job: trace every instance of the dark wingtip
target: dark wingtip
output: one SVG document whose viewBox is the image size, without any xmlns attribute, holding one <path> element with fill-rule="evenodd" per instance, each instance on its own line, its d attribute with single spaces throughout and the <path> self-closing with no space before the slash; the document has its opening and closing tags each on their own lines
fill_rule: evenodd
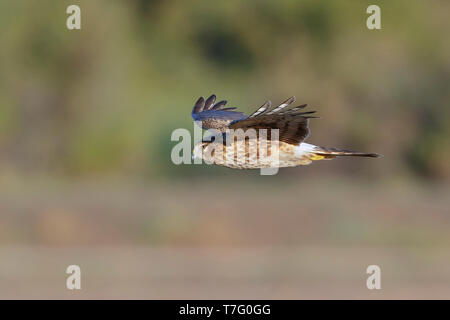
<svg viewBox="0 0 450 320">
<path fill-rule="evenodd" d="M 193 108 L 192 113 L 198 113 L 202 111 L 203 111 L 204 105 L 205 105 L 205 101 L 203 97 L 200 97 L 196 102 Z"/>
<path fill-rule="evenodd" d="M 288 105 L 294 102 L 295 102 L 295 96 L 293 96 L 291 97 L 284 102 L 288 104 Z"/>
<path fill-rule="evenodd" d="M 368 155 L 369 157 L 378 158 L 382 158 L 383 156 L 383 155 L 375 153 L 369 153 Z"/>
<path fill-rule="evenodd" d="M 291 97 L 284 101 L 282 104 L 290 105 L 291 104 L 294 102 L 295 102 L 296 99 L 295 96 L 291 96 Z"/>
<path fill-rule="evenodd" d="M 206 100 L 204 108 L 206 110 L 210 110 L 213 106 L 216 100 L 216 96 L 217 95 L 213 94 Z"/>
<path fill-rule="evenodd" d="M 304 115 L 313 114 L 317 112 L 318 111 L 313 110 L 315 111 L 311 111 L 303 112 L 298 113 L 298 115 Z"/>
<path fill-rule="evenodd" d="M 382 155 L 375 153 L 362 153 L 359 155 L 365 157 L 378 158 L 383 157 Z M 357 152 L 356 155 L 358 155 Z"/>
<path fill-rule="evenodd" d="M 216 103 L 211 109 L 213 110 L 217 110 L 222 108 L 227 104 L 227 100 L 223 100 L 221 101 Z"/>
</svg>

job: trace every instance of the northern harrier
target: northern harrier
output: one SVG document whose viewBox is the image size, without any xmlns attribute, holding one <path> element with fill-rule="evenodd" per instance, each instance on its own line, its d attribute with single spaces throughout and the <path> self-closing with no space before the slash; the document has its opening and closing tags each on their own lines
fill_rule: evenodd
<svg viewBox="0 0 450 320">
<path fill-rule="evenodd" d="M 216 133 L 208 139 L 203 140 L 195 145 L 193 152 L 193 157 L 203 159 L 208 162 L 227 167 L 241 169 L 252 169 L 278 167 L 290 167 L 309 164 L 314 160 L 330 159 L 341 156 L 380 157 L 375 153 L 366 153 L 317 146 L 303 142 L 309 135 L 308 122 L 310 118 L 318 118 L 310 115 L 316 111 L 304 111 L 306 104 L 295 107 L 290 105 L 295 101 L 295 97 L 291 97 L 276 107 L 272 107 L 270 100 L 265 103 L 249 116 L 232 110 L 237 108 L 225 108 L 226 101 L 216 102 L 216 96 L 212 95 L 206 101 L 202 96 L 197 100 L 192 111 L 192 117 L 202 128 Z M 237 130 L 241 134 L 234 134 Z"/>
</svg>

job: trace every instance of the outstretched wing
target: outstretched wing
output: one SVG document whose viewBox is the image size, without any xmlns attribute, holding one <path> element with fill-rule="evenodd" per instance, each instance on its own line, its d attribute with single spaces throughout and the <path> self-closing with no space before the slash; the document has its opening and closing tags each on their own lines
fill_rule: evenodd
<svg viewBox="0 0 450 320">
<path fill-rule="evenodd" d="M 195 104 L 191 113 L 195 122 L 200 121 L 202 129 L 215 129 L 224 132 L 227 128 L 230 123 L 234 121 L 246 119 L 248 117 L 241 112 L 231 111 L 237 108 L 224 108 L 227 102 L 228 101 L 223 100 L 219 102 L 215 103 L 216 99 L 216 95 L 212 95 L 205 101 L 203 97 L 200 97 Z"/>
<path fill-rule="evenodd" d="M 297 145 L 301 142 L 306 139 L 309 134 L 308 120 L 311 118 L 318 118 L 310 115 L 316 111 L 310 111 L 304 112 L 303 109 L 307 106 L 306 104 L 295 107 L 290 106 L 295 101 L 295 97 L 291 97 L 277 107 L 272 107 L 270 101 L 265 103 L 247 118 L 242 120 L 236 120 L 229 125 L 229 129 L 241 129 L 245 130 L 250 128 L 258 130 L 259 129 L 279 129 L 279 140 L 291 144 Z"/>
</svg>

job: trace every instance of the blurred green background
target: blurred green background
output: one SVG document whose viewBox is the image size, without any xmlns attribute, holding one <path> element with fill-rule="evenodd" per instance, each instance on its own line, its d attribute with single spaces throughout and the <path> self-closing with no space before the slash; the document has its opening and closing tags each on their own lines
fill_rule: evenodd
<svg viewBox="0 0 450 320">
<path fill-rule="evenodd" d="M 39 298 L 312 298 L 343 298 L 450 297 L 450 199 L 450 89 L 449 1 L 345 1 L 341 0 L 231 1 L 105 1 L 5 0 L 0 3 L 0 297 Z M 204 165 L 174 165 L 170 160 L 172 131 L 178 127 L 194 131 L 190 111 L 197 97 L 213 94 L 248 114 L 267 100 L 277 103 L 294 94 L 299 104 L 308 103 L 322 118 L 312 120 L 310 143 L 384 154 L 382 159 L 342 159 L 320 162 L 304 167 L 282 169 L 276 176 L 260 176 L 258 171 L 242 171 Z M 376 295 L 365 288 L 365 268 L 370 264 L 382 264 L 391 285 Z M 88 288 L 76 294 L 65 289 L 65 266 L 76 263 L 83 268 Z M 82 30 L 66 29 L 66 7 L 72 3 L 81 7 Z M 380 5 L 382 30 L 366 29 L 367 8 L 371 4 Z M 343 289 L 330 290 L 330 284 L 338 284 Z"/>
</svg>

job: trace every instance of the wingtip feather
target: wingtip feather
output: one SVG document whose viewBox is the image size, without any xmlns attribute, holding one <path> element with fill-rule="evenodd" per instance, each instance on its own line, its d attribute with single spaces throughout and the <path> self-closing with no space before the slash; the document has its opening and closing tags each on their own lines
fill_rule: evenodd
<svg viewBox="0 0 450 320">
<path fill-rule="evenodd" d="M 221 101 L 216 103 L 211 109 L 212 110 L 216 110 L 221 109 L 227 104 L 227 100 L 223 100 Z"/>
<path fill-rule="evenodd" d="M 202 111 L 203 111 L 204 105 L 205 105 L 205 101 L 203 97 L 202 96 L 198 98 L 198 99 L 194 105 L 192 112 L 193 114 L 198 113 Z"/>
<path fill-rule="evenodd" d="M 295 96 L 291 96 L 291 97 L 284 101 L 282 104 L 290 105 L 291 104 L 294 102 L 295 102 L 296 99 Z"/>
<path fill-rule="evenodd" d="M 210 110 L 213 106 L 216 100 L 216 96 L 217 95 L 213 94 L 206 100 L 204 108 L 206 110 Z"/>
</svg>

